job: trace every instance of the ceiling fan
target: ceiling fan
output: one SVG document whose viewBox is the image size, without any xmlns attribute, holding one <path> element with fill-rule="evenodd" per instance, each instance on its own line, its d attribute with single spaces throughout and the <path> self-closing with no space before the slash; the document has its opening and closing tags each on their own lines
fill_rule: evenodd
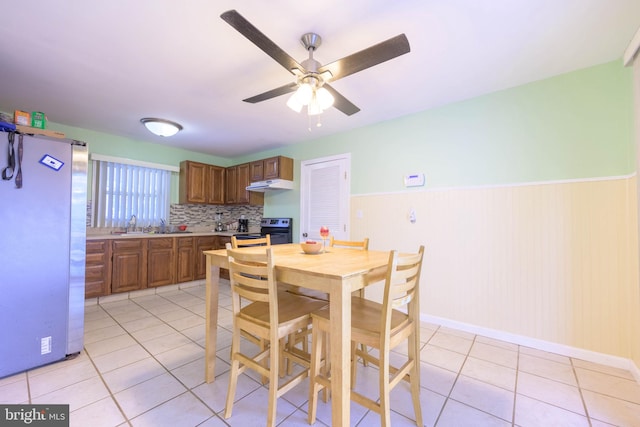
<svg viewBox="0 0 640 427">
<path fill-rule="evenodd" d="M 296 76 L 296 81 L 243 100 L 250 103 L 256 103 L 289 93 L 296 92 L 287 103 L 293 110 L 300 111 L 303 105 L 307 105 L 309 115 L 318 114 L 331 105 L 349 116 L 361 110 L 333 88 L 328 83 L 350 75 L 394 58 L 409 52 L 410 48 L 407 38 L 404 33 L 326 65 L 322 65 L 313 58 L 313 52 L 321 45 L 321 37 L 314 33 L 308 33 L 301 36 L 301 41 L 309 53 L 309 58 L 299 63 L 267 37 L 235 10 L 230 10 L 222 13 L 221 18 L 286 69 Z M 310 102 L 317 97 L 317 102 Z M 317 106 L 326 108 L 321 108 L 317 111 Z M 305 95 L 308 99 L 302 100 Z"/>
</svg>

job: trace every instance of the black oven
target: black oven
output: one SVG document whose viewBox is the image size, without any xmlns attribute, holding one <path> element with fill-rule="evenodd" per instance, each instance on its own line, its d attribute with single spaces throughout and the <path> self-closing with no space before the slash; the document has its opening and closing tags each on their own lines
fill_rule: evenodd
<svg viewBox="0 0 640 427">
<path fill-rule="evenodd" d="M 257 239 L 266 236 L 268 233 L 270 236 L 271 244 L 279 244 L 292 243 L 292 218 L 263 218 L 261 221 L 261 226 L 260 233 L 238 234 L 235 235 L 236 239 L 241 240 Z"/>
</svg>

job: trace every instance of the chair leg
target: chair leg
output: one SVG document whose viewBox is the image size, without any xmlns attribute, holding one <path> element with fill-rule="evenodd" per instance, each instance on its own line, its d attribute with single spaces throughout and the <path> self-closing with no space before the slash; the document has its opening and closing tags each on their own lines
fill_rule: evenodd
<svg viewBox="0 0 640 427">
<path fill-rule="evenodd" d="M 275 426 L 277 409 L 278 387 L 278 379 L 280 371 L 279 367 L 281 354 L 280 347 L 281 340 L 275 340 L 275 342 L 271 345 L 269 359 L 269 390 L 268 392 L 269 398 L 267 420 L 267 427 L 271 427 Z"/>
<path fill-rule="evenodd" d="M 368 354 L 368 347 L 361 343 L 360 346 L 360 351 L 365 354 Z M 362 363 L 364 367 L 366 367 L 368 366 L 368 362 L 363 356 L 362 359 Z"/>
<path fill-rule="evenodd" d="M 267 347 L 267 345 L 269 345 L 267 340 L 262 339 L 261 338 L 259 347 L 261 354 Z M 261 377 L 262 384 L 264 385 L 267 383 L 268 379 L 268 377 L 263 375 Z M 263 362 L 263 363 L 266 367 L 266 358 Z"/>
<path fill-rule="evenodd" d="M 416 378 L 419 378 L 420 373 L 419 370 L 419 360 L 414 362 L 414 366 L 410 375 L 411 377 L 411 390 L 412 398 L 416 420 L 416 425 L 420 427 L 423 426 L 422 414 L 420 400 L 420 386 Z"/>
<path fill-rule="evenodd" d="M 239 332 L 234 331 L 232 338 L 231 355 L 231 368 L 229 380 L 227 397 L 226 402 L 224 415 L 225 419 L 231 417 L 236 390 L 239 368 L 239 360 L 234 356 L 239 350 L 240 343 Z"/>
<path fill-rule="evenodd" d="M 356 344 L 353 340 L 351 343 L 351 389 L 354 390 L 355 388 L 357 373 L 357 365 L 358 360 L 357 351 L 356 353 L 357 346 Z M 363 362 L 365 361 L 363 358 Z"/>
<path fill-rule="evenodd" d="M 389 374 L 388 353 L 384 356 L 385 361 L 381 356 L 379 370 L 380 378 L 379 376 L 380 392 L 380 407 L 381 427 L 391 427 L 390 414 L 390 393 L 391 389 L 389 383 Z"/>
<path fill-rule="evenodd" d="M 315 323 L 312 327 L 312 334 L 311 355 L 309 379 L 310 380 L 309 389 L 308 418 L 308 423 L 311 424 L 315 423 L 317 411 L 317 403 L 318 395 L 321 385 L 317 382 L 316 377 L 320 374 L 321 359 L 323 348 L 323 342 L 325 334 L 322 330 L 321 332 Z"/>
<path fill-rule="evenodd" d="M 414 329 L 413 333 L 409 338 L 409 356 L 413 361 L 413 365 L 409 374 L 412 398 L 416 419 L 416 423 L 419 427 L 423 426 L 422 414 L 420 400 L 420 362 L 418 341 L 419 337 L 418 332 Z"/>
<path fill-rule="evenodd" d="M 291 336 L 290 334 L 288 344 L 285 338 L 280 339 L 279 344 L 280 349 L 278 353 L 279 361 L 279 374 L 280 378 L 284 378 L 287 370 L 287 366 L 291 367 L 292 363 L 285 355 L 283 350 L 287 347 L 291 345 L 290 342 Z"/>
<path fill-rule="evenodd" d="M 327 332 L 322 332 L 322 339 L 321 360 L 324 360 L 324 363 L 321 362 L 320 373 L 325 378 L 330 379 L 330 342 L 329 337 Z M 323 403 L 328 403 L 330 395 L 330 387 L 322 387 L 323 399 Z"/>
</svg>

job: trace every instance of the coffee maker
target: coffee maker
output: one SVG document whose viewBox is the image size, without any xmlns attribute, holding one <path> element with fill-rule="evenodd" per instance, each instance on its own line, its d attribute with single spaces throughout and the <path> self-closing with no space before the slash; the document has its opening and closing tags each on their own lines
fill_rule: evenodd
<svg viewBox="0 0 640 427">
<path fill-rule="evenodd" d="M 221 220 L 222 214 L 221 212 L 217 212 L 216 215 L 216 225 L 215 230 L 216 232 L 220 232 L 224 231 L 224 227 Z"/>
<path fill-rule="evenodd" d="M 238 227 L 237 231 L 240 232 L 248 232 L 248 226 L 249 220 L 247 219 L 238 219 Z"/>
</svg>

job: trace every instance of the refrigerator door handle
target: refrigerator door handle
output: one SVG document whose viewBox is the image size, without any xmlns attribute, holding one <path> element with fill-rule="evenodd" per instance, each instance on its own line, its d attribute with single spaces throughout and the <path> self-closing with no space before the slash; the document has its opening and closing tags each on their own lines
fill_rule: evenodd
<svg viewBox="0 0 640 427">
<path fill-rule="evenodd" d="M 15 180 L 15 185 L 18 189 L 22 188 L 22 171 L 21 166 L 23 155 L 23 136 L 21 133 L 18 138 L 19 138 L 18 147 L 18 165 Z"/>
<path fill-rule="evenodd" d="M 8 135 L 8 166 L 2 170 L 2 180 L 10 180 L 13 176 L 15 165 L 15 157 L 14 146 L 15 132 L 10 132 L 6 135 Z"/>
</svg>

